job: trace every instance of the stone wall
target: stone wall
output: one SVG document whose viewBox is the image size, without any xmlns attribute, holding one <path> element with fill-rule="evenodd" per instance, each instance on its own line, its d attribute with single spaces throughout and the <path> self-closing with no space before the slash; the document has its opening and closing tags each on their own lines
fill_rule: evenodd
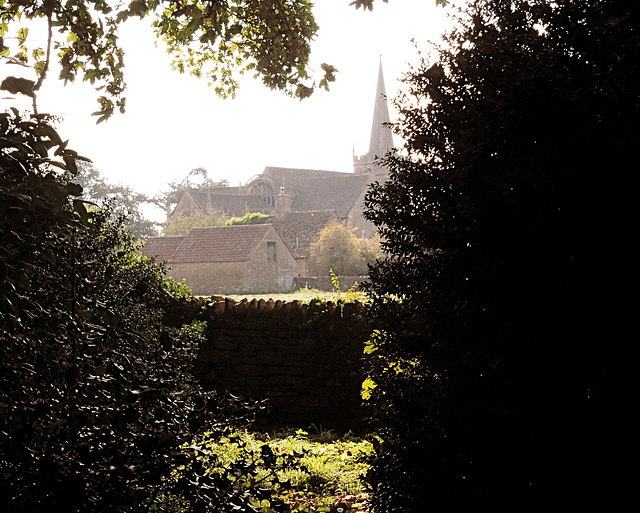
<svg viewBox="0 0 640 513">
<path fill-rule="evenodd" d="M 203 310 L 196 304 L 191 306 L 194 315 L 199 311 L 202 319 L 207 321 L 207 342 L 201 347 L 195 368 L 196 376 L 206 388 L 224 390 L 255 399 L 269 398 L 270 412 L 258 418 L 258 423 L 266 427 L 296 427 L 307 428 L 313 425 L 327 429 L 359 431 L 363 425 L 360 391 L 364 376 L 361 369 L 363 343 L 371 331 L 362 316 L 364 308 L 358 303 L 339 306 L 329 303 L 310 305 L 294 302 L 270 301 L 235 302 L 228 299 L 219 299 Z"/>
</svg>

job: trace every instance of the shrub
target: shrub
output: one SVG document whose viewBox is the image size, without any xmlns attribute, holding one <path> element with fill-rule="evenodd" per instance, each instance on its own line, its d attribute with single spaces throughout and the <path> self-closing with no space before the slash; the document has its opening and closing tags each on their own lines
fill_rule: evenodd
<svg viewBox="0 0 640 513">
<path fill-rule="evenodd" d="M 334 223 L 322 229 L 319 234 L 317 239 L 310 247 L 309 265 L 311 273 L 318 276 L 329 276 L 331 269 L 338 276 L 355 276 L 366 274 L 366 266 L 360 254 L 359 241 L 354 232 L 341 223 Z"/>
<path fill-rule="evenodd" d="M 225 223 L 226 226 L 242 225 L 263 224 L 269 219 L 269 215 L 256 212 L 247 212 L 244 216 L 240 217 L 233 217 L 227 220 Z"/>
<path fill-rule="evenodd" d="M 197 450 L 179 448 L 210 424 L 225 425 L 240 415 L 221 398 L 205 393 L 190 373 L 204 326 L 199 322 L 173 327 L 164 322 L 163 306 L 189 295 L 180 285 L 164 282 L 162 269 L 141 255 L 139 246 L 121 224 L 109 221 L 110 212 L 99 210 L 88 211 L 81 202 L 72 199 L 82 191 L 72 183 L 77 155 L 68 149 L 44 116 L 23 120 L 17 113 L 0 115 L 0 413 L 0 510 L 10 512 L 59 512 L 148 511 L 150 507 L 170 511 L 173 506 L 160 499 L 171 496 L 194 511 L 203 511 L 214 500 L 232 510 L 229 499 L 221 488 L 199 486 L 197 475 L 184 484 L 168 479 L 176 465 L 196 461 Z"/>
<path fill-rule="evenodd" d="M 164 224 L 162 230 L 163 236 L 174 236 L 185 235 L 193 228 L 217 226 L 224 226 L 225 222 L 225 217 L 223 213 L 216 211 L 206 214 L 181 215 L 170 219 Z"/>
</svg>

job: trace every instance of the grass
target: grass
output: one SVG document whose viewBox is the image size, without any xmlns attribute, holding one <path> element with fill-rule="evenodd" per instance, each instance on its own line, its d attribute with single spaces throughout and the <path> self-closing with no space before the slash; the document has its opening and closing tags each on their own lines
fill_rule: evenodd
<svg viewBox="0 0 640 513">
<path fill-rule="evenodd" d="M 277 498 L 285 502 L 293 513 L 327 513 L 340 507 L 353 513 L 365 512 L 365 502 L 368 496 L 363 480 L 370 465 L 364 459 L 373 452 L 373 446 L 369 441 L 347 435 L 341 438 L 336 438 L 331 431 L 314 436 L 301 430 L 291 433 L 276 433 L 268 435 L 242 431 L 235 432 L 220 443 L 206 443 L 206 434 L 204 445 L 208 452 L 217 456 L 217 464 L 225 466 L 243 459 L 252 458 L 259 465 L 262 445 L 267 445 L 279 460 L 284 460 L 287 454 L 296 455 L 299 459 L 297 465 L 277 470 L 278 479 L 289 483 L 291 487 L 281 487 L 270 480 L 268 476 L 271 471 L 266 464 L 257 476 L 262 486 L 271 487 L 276 491 Z M 273 513 L 268 503 L 260 504 L 259 510 L 263 513 Z"/>
<path fill-rule="evenodd" d="M 290 302 L 296 300 L 302 302 L 308 302 L 319 298 L 328 301 L 336 301 L 339 299 L 356 299 L 364 303 L 367 299 L 366 294 L 359 292 L 347 291 L 343 292 L 333 291 L 326 291 L 315 289 L 305 289 L 307 288 L 284 293 L 253 294 L 249 295 L 228 295 L 224 296 L 239 302 L 246 298 L 249 302 L 253 299 L 263 299 L 266 301 L 270 299 Z"/>
</svg>

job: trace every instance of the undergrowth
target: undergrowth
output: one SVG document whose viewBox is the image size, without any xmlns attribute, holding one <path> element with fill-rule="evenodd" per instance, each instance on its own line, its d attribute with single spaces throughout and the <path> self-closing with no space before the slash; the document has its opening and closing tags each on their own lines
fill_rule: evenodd
<svg viewBox="0 0 640 513">
<path fill-rule="evenodd" d="M 210 437 L 205 433 L 200 445 L 203 449 L 202 468 L 208 473 L 218 472 L 221 468 L 236 465 L 241 462 L 255 468 L 254 485 L 272 489 L 269 499 L 257 500 L 252 505 L 262 513 L 274 513 L 282 511 L 282 503 L 286 504 L 286 510 L 295 513 L 326 513 L 334 511 L 349 511 L 353 513 L 366 511 L 364 505 L 368 497 L 364 481 L 369 466 L 365 459 L 373 453 L 373 446 L 369 441 L 348 434 L 338 439 L 332 432 L 325 432 L 314 435 L 300 430 L 293 432 L 264 434 L 247 431 L 234 431 L 226 438 Z M 238 482 L 237 487 L 246 484 Z"/>
</svg>

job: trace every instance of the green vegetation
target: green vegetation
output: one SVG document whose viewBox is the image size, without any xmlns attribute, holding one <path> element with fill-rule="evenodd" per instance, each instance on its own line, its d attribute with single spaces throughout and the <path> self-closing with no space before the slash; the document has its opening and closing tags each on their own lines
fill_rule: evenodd
<svg viewBox="0 0 640 513">
<path fill-rule="evenodd" d="M 234 466 L 241 464 L 255 467 L 252 484 L 258 485 L 271 491 L 268 498 L 254 500 L 252 504 L 262 513 L 275 513 L 282 504 L 286 504 L 291 512 L 315 512 L 319 513 L 333 511 L 342 503 L 348 505 L 352 511 L 363 511 L 364 504 L 368 497 L 364 480 L 369 467 L 368 460 L 373 452 L 373 445 L 366 440 L 347 435 L 339 439 L 329 431 L 313 436 L 302 430 L 291 433 L 276 433 L 269 435 L 246 431 L 229 430 L 223 438 L 217 435 L 211 438 L 205 433 L 199 445 L 204 451 L 199 458 L 204 474 L 221 475 Z M 241 488 L 248 483 L 236 480 L 233 486 Z"/>
<path fill-rule="evenodd" d="M 368 274 L 368 266 L 374 263 L 381 254 L 380 247 L 380 241 L 377 236 L 370 239 L 358 239 L 353 230 L 348 228 L 342 223 L 334 223 L 324 228 L 319 232 L 317 240 L 311 244 L 309 259 L 309 272 L 315 276 L 327 276 L 333 273 L 342 276 L 363 276 Z"/>
<path fill-rule="evenodd" d="M 183 292 L 179 286 L 167 286 L 161 269 L 139 254 L 139 246 L 107 210 L 88 210 L 79 199 L 83 189 L 74 183 L 77 155 L 66 147 L 45 116 L 23 119 L 18 113 L 0 115 L 0 220 L 0 454 L 0 503 L 3 511 L 144 511 L 144 502 L 164 490 L 163 478 L 171 468 L 180 443 L 192 434 L 192 429 L 209 418 L 205 408 L 210 398 L 189 374 L 202 336 L 202 325 L 172 326 L 164 323 L 162 306 L 179 298 Z M 182 495 L 198 497 L 198 492 L 184 490 Z"/>
<path fill-rule="evenodd" d="M 207 214 L 200 214 L 182 215 L 172 218 L 165 223 L 162 228 L 163 236 L 176 236 L 188 234 L 192 228 L 196 228 L 216 226 L 224 226 L 226 217 L 222 212 L 213 211 Z"/>
<path fill-rule="evenodd" d="M 227 220 L 225 223 L 226 226 L 244 225 L 261 224 L 265 223 L 269 217 L 268 215 L 256 212 L 247 212 L 244 216 L 240 217 L 233 217 Z"/>
<path fill-rule="evenodd" d="M 306 1 L 276 0 L 253 2 L 249 9 L 244 0 L 202 2 L 190 0 L 180 2 L 137 0 L 115 4 L 101 0 L 90 0 L 82 2 L 3 0 L 0 4 L 0 56 L 8 57 L 33 68 L 33 80 L 7 76 L 0 88 L 32 97 L 34 102 L 53 59 L 57 58 L 61 81 L 73 81 L 79 78 L 94 85 L 98 94 L 99 109 L 94 113 L 100 122 L 125 109 L 125 50 L 119 46 L 118 28 L 129 19 L 151 18 L 158 39 L 162 41 L 173 58 L 174 69 L 207 79 L 218 95 L 225 97 L 234 95 L 238 85 L 238 76 L 246 72 L 258 78 L 268 87 L 302 99 L 309 96 L 316 87 L 326 88 L 335 78 L 336 68 L 322 63 L 319 81 L 313 81 L 314 72 L 309 68 L 310 43 L 319 29 L 312 13 L 312 4 Z M 34 20 L 47 24 L 47 31 L 34 37 L 29 29 L 38 27 Z"/>
</svg>

